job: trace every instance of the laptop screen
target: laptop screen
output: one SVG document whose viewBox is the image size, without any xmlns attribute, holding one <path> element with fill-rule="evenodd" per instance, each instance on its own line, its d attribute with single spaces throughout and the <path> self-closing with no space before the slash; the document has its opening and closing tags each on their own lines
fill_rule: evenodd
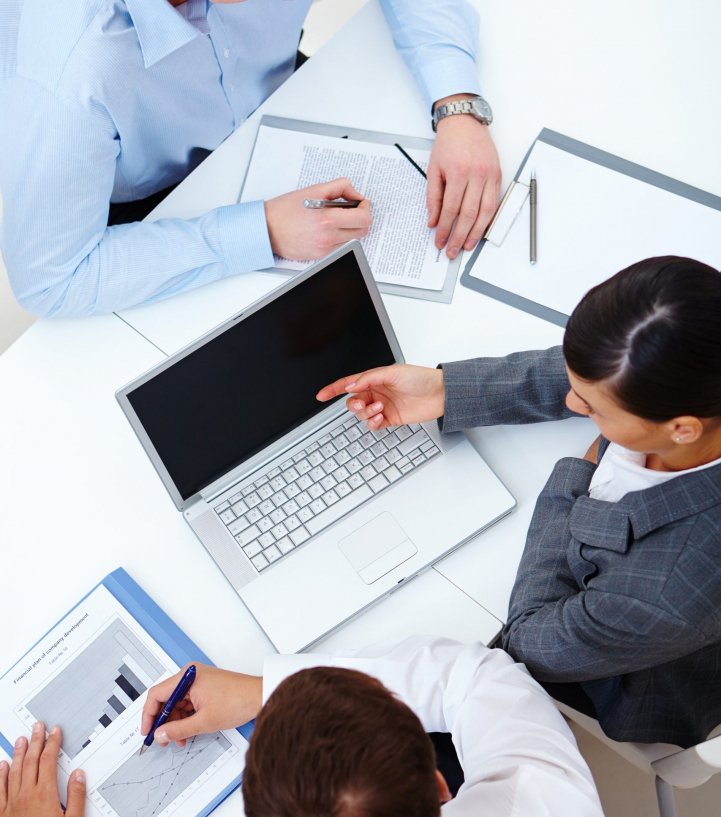
<svg viewBox="0 0 721 817">
<path fill-rule="evenodd" d="M 339 377 L 394 362 L 394 357 L 353 251 L 349 252 L 187 355 L 127 394 L 128 400 L 184 501 L 326 407 L 314 398 L 319 389 Z"/>
</svg>

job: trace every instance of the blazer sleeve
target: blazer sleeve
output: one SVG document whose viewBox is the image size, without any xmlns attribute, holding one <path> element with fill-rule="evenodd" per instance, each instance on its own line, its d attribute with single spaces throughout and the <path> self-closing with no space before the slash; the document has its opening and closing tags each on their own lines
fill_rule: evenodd
<svg viewBox="0 0 721 817">
<path fill-rule="evenodd" d="M 565 406 L 565 399 L 569 386 L 562 350 L 559 346 L 546 350 L 515 353 L 503 358 L 481 358 L 443 364 L 445 399 L 445 414 L 439 421 L 440 430 L 447 432 L 478 426 L 501 424 L 520 424 L 562 419 L 576 415 Z"/>
<path fill-rule="evenodd" d="M 579 497 L 586 494 L 596 465 L 584 460 L 565 458 L 558 462 L 537 502 L 510 601 L 508 620 L 502 634 L 502 646 L 518 661 L 524 663 L 538 680 L 553 682 L 587 681 L 626 673 L 659 665 L 701 648 L 706 642 L 705 634 L 666 608 L 617 592 L 579 587 L 566 556 L 571 538 L 569 519 L 574 504 Z"/>
</svg>

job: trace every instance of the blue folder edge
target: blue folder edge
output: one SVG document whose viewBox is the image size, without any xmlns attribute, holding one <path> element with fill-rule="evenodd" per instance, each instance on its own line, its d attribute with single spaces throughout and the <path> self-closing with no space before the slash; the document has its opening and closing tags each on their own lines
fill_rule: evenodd
<svg viewBox="0 0 721 817">
<path fill-rule="evenodd" d="M 544 128 L 534 141 L 524 157 L 513 179 L 519 179 L 533 147 L 538 140 L 577 156 L 708 207 L 721 211 L 721 197 L 682 182 L 552 130 Z M 564 328 L 570 316 L 470 275 L 471 271 L 486 243 L 485 239 L 481 240 L 465 265 L 460 281 L 462 285 Z"/>
<path fill-rule="evenodd" d="M 86 594 L 63 618 L 67 617 L 78 607 L 100 586 L 104 586 L 176 663 L 181 666 L 189 662 L 196 661 L 214 665 L 207 656 L 169 617 L 122 568 L 118 568 L 107 576 Z M 211 802 L 196 817 L 204 817 L 210 813 L 240 785 L 242 777 L 238 776 Z M 238 728 L 239 733 L 248 741 L 253 731 L 253 721 Z M 13 746 L 4 735 L 0 732 L 0 746 L 12 757 Z M 48 635 L 53 625 L 25 654 L 29 653 Z M 22 657 L 11 665 L 13 666 L 22 661 Z"/>
</svg>

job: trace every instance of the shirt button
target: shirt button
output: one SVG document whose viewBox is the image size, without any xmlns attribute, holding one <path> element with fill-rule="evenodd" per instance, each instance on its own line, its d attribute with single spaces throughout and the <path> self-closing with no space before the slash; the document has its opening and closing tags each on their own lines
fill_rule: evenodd
<svg viewBox="0 0 721 817">
<path fill-rule="evenodd" d="M 230 88 L 231 92 L 234 92 L 235 90 L 235 85 L 233 84 L 231 84 Z"/>
<path fill-rule="evenodd" d="M 226 59 L 227 58 L 230 56 L 230 50 L 227 48 L 226 47 L 223 51 L 223 55 Z"/>
</svg>

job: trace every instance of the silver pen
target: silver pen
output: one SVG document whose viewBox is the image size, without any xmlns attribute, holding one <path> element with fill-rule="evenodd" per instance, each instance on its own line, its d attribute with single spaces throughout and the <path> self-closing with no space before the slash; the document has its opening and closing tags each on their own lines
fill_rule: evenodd
<svg viewBox="0 0 721 817">
<path fill-rule="evenodd" d="M 535 173 L 532 173 L 530 181 L 530 264 L 535 264 L 537 260 L 537 183 Z"/>
<path fill-rule="evenodd" d="M 346 209 L 358 207 L 361 202 L 358 200 L 352 200 L 352 201 L 340 199 L 335 200 L 315 199 L 304 199 L 303 204 L 305 208 L 312 209 L 337 208 L 342 208 Z"/>
</svg>

